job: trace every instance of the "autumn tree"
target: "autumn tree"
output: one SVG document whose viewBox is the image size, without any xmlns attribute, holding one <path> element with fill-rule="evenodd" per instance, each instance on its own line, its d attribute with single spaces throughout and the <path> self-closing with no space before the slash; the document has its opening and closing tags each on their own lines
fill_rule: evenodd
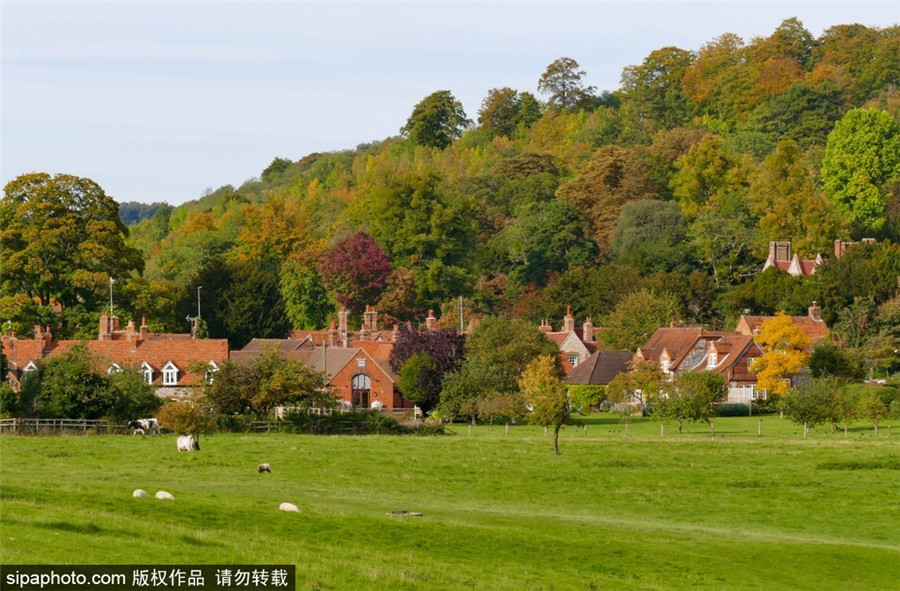
<svg viewBox="0 0 900 591">
<path fill-rule="evenodd" d="M 625 405 L 627 414 L 632 407 L 636 407 L 641 415 L 646 405 L 655 403 L 661 398 L 663 389 L 668 383 L 668 378 L 656 363 L 638 360 L 633 363 L 628 372 L 619 373 L 607 386 L 606 393 L 609 402 Z"/>
<path fill-rule="evenodd" d="M 530 415 L 530 419 L 532 423 L 540 426 L 553 427 L 553 443 L 555 455 L 560 455 L 558 441 L 559 431 L 563 425 L 571 423 L 571 411 L 566 386 L 562 380 L 558 362 L 555 355 L 542 355 L 529 362 L 518 379 L 518 383 L 522 393 L 533 409 Z"/>
<path fill-rule="evenodd" d="M 455 139 L 459 138 L 462 132 L 471 122 L 466 116 L 461 103 L 447 90 L 440 90 L 429 95 L 416 105 L 405 126 L 401 128 L 400 132 L 411 140 L 414 144 L 441 149 L 448 147 Z"/>
<path fill-rule="evenodd" d="M 885 111 L 870 109 L 855 109 L 850 111 L 837 123 L 829 136 L 822 163 L 821 174 L 825 190 L 840 213 L 863 230 L 879 230 L 885 222 L 885 207 L 888 195 L 886 184 L 900 181 L 900 124 Z"/>
<path fill-rule="evenodd" d="M 646 161 L 635 151 L 613 146 L 605 146 L 596 151 L 577 177 L 561 186 L 557 193 L 557 196 L 588 216 L 592 223 L 592 236 L 602 252 L 606 252 L 609 246 L 611 235 L 619 220 L 623 206 L 628 202 L 653 197 L 646 176 Z"/>
<path fill-rule="evenodd" d="M 859 415 L 873 423 L 875 435 L 877 436 L 879 423 L 887 416 L 887 407 L 883 401 L 874 390 L 861 398 L 858 404 Z"/>
<path fill-rule="evenodd" d="M 73 329 L 67 318 L 66 309 L 82 307 L 87 314 L 95 313 L 105 305 L 110 276 L 122 280 L 143 269 L 144 263 L 140 252 L 126 244 L 128 230 L 119 218 L 118 205 L 98 184 L 89 179 L 63 174 L 30 173 L 18 177 L 4 186 L 4 197 L 0 203 L 0 265 L 3 269 L 0 296 L 25 295 L 40 302 L 43 307 L 58 306 L 62 308 L 61 327 L 56 336 L 67 337 Z"/>
<path fill-rule="evenodd" d="M 390 263 L 387 256 L 370 235 L 364 232 L 359 232 L 342 240 L 323 254 L 318 264 L 324 286 L 333 294 L 335 299 L 354 313 L 360 313 L 366 305 L 373 304 L 384 287 L 387 278 L 390 273 Z"/>
<path fill-rule="evenodd" d="M 556 60 L 548 66 L 538 82 L 538 91 L 542 94 L 549 95 L 548 102 L 550 107 L 556 110 L 566 109 L 573 110 L 586 103 L 593 95 L 596 89 L 592 86 L 585 86 L 583 80 L 586 72 L 580 69 L 578 62 L 571 58 L 564 57 Z"/>
<path fill-rule="evenodd" d="M 766 391 L 771 396 L 781 396 L 790 388 L 788 377 L 801 371 L 809 361 L 810 338 L 801 328 L 793 323 L 790 317 L 782 311 L 760 324 L 760 334 L 755 337 L 755 342 L 763 352 L 762 356 L 755 359 L 750 368 L 757 376 L 758 388 Z"/>
</svg>

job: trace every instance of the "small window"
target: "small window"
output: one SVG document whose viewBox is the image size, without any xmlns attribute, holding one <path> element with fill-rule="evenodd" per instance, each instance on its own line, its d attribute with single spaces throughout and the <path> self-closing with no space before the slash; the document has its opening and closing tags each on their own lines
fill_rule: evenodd
<svg viewBox="0 0 900 591">
<path fill-rule="evenodd" d="M 577 355 L 573 354 L 569 354 L 568 356 L 568 360 L 570 364 L 573 368 L 577 366 L 579 361 L 579 357 Z"/>
<path fill-rule="evenodd" d="M 366 359 L 361 357 L 356 359 L 357 365 L 358 368 L 362 368 L 366 367 Z"/>
<path fill-rule="evenodd" d="M 717 353 L 713 352 L 708 355 L 708 367 L 713 367 L 717 365 L 718 364 Z"/>
<path fill-rule="evenodd" d="M 207 369 L 205 373 L 205 379 L 208 384 L 212 384 L 215 378 L 216 373 L 219 371 L 219 366 L 213 361 L 209 361 Z"/>
<path fill-rule="evenodd" d="M 747 360 L 747 369 L 751 371 L 751 367 L 756 358 L 754 357 L 748 357 Z"/>
<path fill-rule="evenodd" d="M 662 360 L 661 363 L 661 367 L 663 372 L 665 373 L 669 373 L 671 360 Z"/>
<path fill-rule="evenodd" d="M 143 362 L 140 370 L 143 375 L 145 380 L 146 380 L 147 384 L 152 385 L 154 372 L 153 368 L 147 363 Z"/>
<path fill-rule="evenodd" d="M 170 386 L 177 385 L 178 381 L 178 377 L 179 371 L 176 365 L 170 361 L 164 367 L 162 372 L 163 376 L 163 385 Z"/>
</svg>

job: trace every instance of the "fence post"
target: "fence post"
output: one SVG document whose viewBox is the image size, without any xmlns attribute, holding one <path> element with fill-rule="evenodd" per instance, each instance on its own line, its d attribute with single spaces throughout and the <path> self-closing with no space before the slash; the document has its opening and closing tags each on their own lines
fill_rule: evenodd
<svg viewBox="0 0 900 591">
<path fill-rule="evenodd" d="M 761 436 L 762 434 L 762 428 L 763 420 L 761 419 L 759 419 L 758 426 L 758 436 Z"/>
</svg>

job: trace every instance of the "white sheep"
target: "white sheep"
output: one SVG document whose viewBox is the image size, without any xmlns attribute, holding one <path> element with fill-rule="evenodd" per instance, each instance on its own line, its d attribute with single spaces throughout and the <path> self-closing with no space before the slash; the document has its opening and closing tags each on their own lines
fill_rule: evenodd
<svg viewBox="0 0 900 591">
<path fill-rule="evenodd" d="M 165 491 L 159 491 L 155 494 L 156 499 L 165 500 L 175 500 L 175 497 L 171 494 Z"/>
<path fill-rule="evenodd" d="M 258 473 L 261 473 L 266 472 L 271 473 L 271 471 L 270 464 L 266 463 L 262 463 L 258 465 Z"/>
<path fill-rule="evenodd" d="M 136 489 L 133 493 L 133 497 L 136 498 L 145 498 L 149 497 L 149 494 L 144 490 L 140 489 Z"/>
<path fill-rule="evenodd" d="M 299 508 L 295 504 L 285 502 L 280 504 L 279 508 L 281 511 L 294 512 L 300 512 Z"/>
</svg>

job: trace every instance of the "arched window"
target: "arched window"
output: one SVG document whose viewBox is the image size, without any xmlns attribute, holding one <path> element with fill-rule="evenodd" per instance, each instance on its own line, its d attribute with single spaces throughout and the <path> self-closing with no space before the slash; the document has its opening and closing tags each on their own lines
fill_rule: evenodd
<svg viewBox="0 0 900 591">
<path fill-rule="evenodd" d="M 352 378 L 352 390 L 371 390 L 371 384 L 369 376 L 362 374 L 358 374 Z"/>
<path fill-rule="evenodd" d="M 362 374 L 358 374 L 352 377 L 351 384 L 352 388 L 351 395 L 351 401 L 353 406 L 365 408 L 369 406 L 371 382 L 369 376 Z"/>
</svg>

